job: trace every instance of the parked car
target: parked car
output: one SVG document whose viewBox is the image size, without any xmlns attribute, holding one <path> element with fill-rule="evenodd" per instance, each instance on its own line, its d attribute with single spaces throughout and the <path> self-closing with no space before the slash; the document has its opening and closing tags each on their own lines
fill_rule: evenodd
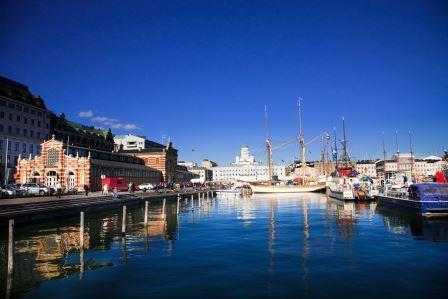
<svg viewBox="0 0 448 299">
<path fill-rule="evenodd" d="M 51 191 L 49 187 L 35 183 L 26 183 L 21 185 L 21 190 L 24 190 L 27 194 L 32 195 L 32 194 L 37 195 L 47 195 L 51 194 Z"/>
<path fill-rule="evenodd" d="M 0 193 L 5 197 L 11 196 L 15 196 L 16 194 L 16 189 L 10 186 L 11 185 L 6 186 L 5 184 L 0 184 Z"/>
<path fill-rule="evenodd" d="M 154 189 L 154 185 L 150 183 L 143 183 L 145 184 L 141 184 L 137 187 L 144 192 L 148 191 L 146 190 L 150 190 Z"/>
</svg>

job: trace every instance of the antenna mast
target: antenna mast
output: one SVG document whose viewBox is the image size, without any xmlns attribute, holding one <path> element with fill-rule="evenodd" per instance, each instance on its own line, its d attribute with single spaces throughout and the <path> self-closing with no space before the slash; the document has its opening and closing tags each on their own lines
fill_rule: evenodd
<svg viewBox="0 0 448 299">
<path fill-rule="evenodd" d="M 269 128 L 268 117 L 267 108 L 265 104 L 265 116 L 266 134 L 266 148 L 267 152 L 268 180 L 270 183 L 272 180 L 272 172 L 271 153 L 271 147 L 269 135 Z"/>
</svg>

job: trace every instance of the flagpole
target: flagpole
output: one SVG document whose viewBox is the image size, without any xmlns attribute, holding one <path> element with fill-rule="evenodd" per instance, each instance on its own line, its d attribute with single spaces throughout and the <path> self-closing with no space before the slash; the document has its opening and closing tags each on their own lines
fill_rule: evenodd
<svg viewBox="0 0 448 299">
<path fill-rule="evenodd" d="M 4 178 L 5 180 L 5 185 L 7 185 L 7 172 L 8 156 L 8 150 L 9 140 L 7 137 L 6 141 L 5 158 L 5 174 L 4 172 L 5 178 Z"/>
</svg>

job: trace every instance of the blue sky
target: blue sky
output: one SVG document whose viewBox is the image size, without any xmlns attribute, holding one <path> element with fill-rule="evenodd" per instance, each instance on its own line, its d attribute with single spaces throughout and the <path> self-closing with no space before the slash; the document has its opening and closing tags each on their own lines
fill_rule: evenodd
<svg viewBox="0 0 448 299">
<path fill-rule="evenodd" d="M 350 153 L 358 159 L 381 157 L 381 133 L 385 131 L 387 149 L 391 153 L 395 146 L 395 130 L 399 131 L 399 144 L 402 152 L 408 150 L 408 129 L 413 131 L 416 155 L 439 154 L 448 144 L 448 5 L 445 1 L 183 1 L 2 1 L 0 5 L 0 74 L 29 85 L 33 93 L 41 95 L 51 109 L 57 113 L 63 112 L 72 120 L 105 127 L 113 126 L 116 133 L 136 133 L 160 142 L 162 134 L 171 137 L 183 160 L 199 160 L 206 158 L 222 163 L 229 163 L 244 142 L 253 148 L 257 159 L 264 160 L 264 104 L 269 108 L 272 144 L 279 144 L 297 134 L 297 96 L 303 97 L 303 115 L 305 139 L 309 139 L 336 126 L 341 136 L 341 117 L 345 115 Z M 298 147 L 290 146 L 274 153 L 274 161 L 291 161 Z M 310 158 L 319 157 L 321 142 L 309 146 Z"/>
</svg>

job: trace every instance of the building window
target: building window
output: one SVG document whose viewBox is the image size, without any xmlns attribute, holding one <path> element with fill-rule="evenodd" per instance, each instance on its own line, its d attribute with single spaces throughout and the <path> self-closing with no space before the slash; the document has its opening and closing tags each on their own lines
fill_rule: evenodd
<svg viewBox="0 0 448 299">
<path fill-rule="evenodd" d="M 16 134 L 19 135 L 20 135 L 20 128 L 17 128 L 16 126 Z"/>
<path fill-rule="evenodd" d="M 12 134 L 12 126 L 8 126 L 8 133 Z"/>
<path fill-rule="evenodd" d="M 33 144 L 29 144 L 29 151 L 32 155 L 33 154 L 34 148 Z"/>
<path fill-rule="evenodd" d="M 9 120 L 12 121 L 13 116 L 10 112 L 9 116 Z"/>
<path fill-rule="evenodd" d="M 29 135 L 26 133 L 28 133 L 27 129 L 23 129 L 23 135 L 25 136 Z"/>
<path fill-rule="evenodd" d="M 37 132 L 37 138 L 39 138 L 40 140 L 41 136 L 40 132 Z"/>
<path fill-rule="evenodd" d="M 57 165 L 58 161 L 58 151 L 56 149 L 52 148 L 53 149 L 48 150 L 47 157 L 47 166 L 50 167 L 55 167 Z"/>
<path fill-rule="evenodd" d="M 41 126 L 41 122 L 39 120 L 37 123 L 38 128 L 39 127 Z"/>
<path fill-rule="evenodd" d="M 20 119 L 21 121 L 20 115 L 17 115 L 16 119 L 18 123 L 19 121 L 20 123 Z"/>
<path fill-rule="evenodd" d="M 25 116 L 24 118 L 24 124 L 27 124 L 28 122 L 28 120 Z"/>
<path fill-rule="evenodd" d="M 34 119 L 31 119 L 30 121 L 31 125 L 35 126 L 34 125 Z"/>
<path fill-rule="evenodd" d="M 15 152 L 19 152 L 19 142 L 15 142 L 14 146 L 14 150 Z"/>
<path fill-rule="evenodd" d="M 34 137 L 34 131 L 32 130 L 30 130 L 30 137 Z"/>
<path fill-rule="evenodd" d="M 26 143 L 23 143 L 22 146 L 22 153 L 26 153 L 27 146 Z"/>
</svg>

